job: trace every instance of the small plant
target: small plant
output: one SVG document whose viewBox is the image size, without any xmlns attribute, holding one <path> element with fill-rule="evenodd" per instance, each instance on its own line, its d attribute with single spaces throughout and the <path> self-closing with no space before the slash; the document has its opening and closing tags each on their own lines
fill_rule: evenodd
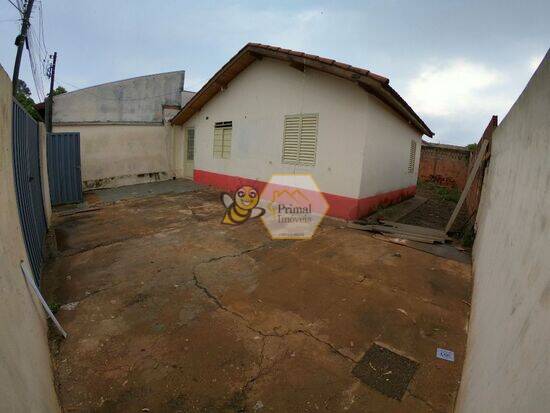
<svg viewBox="0 0 550 413">
<path fill-rule="evenodd" d="M 59 310 L 61 306 L 58 302 L 53 301 L 53 302 L 48 303 L 48 305 L 52 313 L 56 314 Z"/>
<path fill-rule="evenodd" d="M 462 238 L 462 245 L 465 247 L 472 247 L 474 243 L 475 237 L 475 232 L 473 228 L 473 226 L 467 227 Z"/>
<path fill-rule="evenodd" d="M 457 203 L 460 197 L 460 191 L 456 188 L 436 187 L 436 192 L 440 197 L 442 199 L 447 201 L 451 201 Z"/>
</svg>

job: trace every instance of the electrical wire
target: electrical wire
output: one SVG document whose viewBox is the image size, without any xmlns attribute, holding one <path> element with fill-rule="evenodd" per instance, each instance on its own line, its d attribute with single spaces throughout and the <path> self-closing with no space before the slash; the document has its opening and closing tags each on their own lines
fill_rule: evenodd
<svg viewBox="0 0 550 413">
<path fill-rule="evenodd" d="M 21 8 L 20 5 L 19 1 L 17 1 L 18 4 L 17 5 L 10 0 L 7 0 L 9 3 L 19 11 L 22 16 L 24 13 Z"/>
<path fill-rule="evenodd" d="M 33 78 L 36 92 L 40 100 L 43 101 L 45 97 L 44 86 L 43 82 L 42 71 L 38 69 L 37 65 L 36 60 L 41 61 L 39 46 L 36 45 L 36 35 L 31 26 L 29 28 L 27 39 L 27 46 L 31 68 Z"/>
<path fill-rule="evenodd" d="M 39 4 L 39 32 L 42 43 L 43 49 L 46 55 L 47 57 L 48 55 L 48 50 L 46 46 L 45 40 L 44 29 L 44 17 L 42 1 L 40 1 Z"/>
</svg>

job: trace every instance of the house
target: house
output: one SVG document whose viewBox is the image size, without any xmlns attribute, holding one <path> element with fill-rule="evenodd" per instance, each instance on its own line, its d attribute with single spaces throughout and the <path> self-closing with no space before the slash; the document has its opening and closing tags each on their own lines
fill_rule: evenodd
<svg viewBox="0 0 550 413">
<path fill-rule="evenodd" d="M 54 133 L 61 132 L 80 132 L 81 174 L 84 190 L 96 188 L 113 187 L 173 178 L 175 174 L 172 167 L 172 128 L 167 121 L 190 99 L 194 92 L 184 91 L 184 70 L 144 76 L 102 84 L 54 96 L 52 121 Z"/>
<path fill-rule="evenodd" d="M 176 162 L 183 171 L 183 176 L 192 177 L 196 182 L 215 186 L 225 190 L 233 190 L 241 184 L 250 183 L 261 189 L 273 174 L 288 173 L 292 174 L 305 173 L 312 175 L 331 206 L 327 215 L 348 219 L 360 217 L 374 210 L 380 205 L 394 203 L 415 194 L 422 135 L 434 136 L 431 130 L 389 84 L 389 79 L 368 71 L 329 59 L 261 44 L 249 43 L 215 74 L 185 105 L 171 121 L 176 127 Z"/>
</svg>

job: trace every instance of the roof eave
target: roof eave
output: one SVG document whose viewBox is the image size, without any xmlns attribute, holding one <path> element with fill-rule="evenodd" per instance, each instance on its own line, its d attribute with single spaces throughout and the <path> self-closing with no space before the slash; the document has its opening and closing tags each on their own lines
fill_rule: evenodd
<svg viewBox="0 0 550 413">
<path fill-rule="evenodd" d="M 422 120 L 406 102 L 389 84 L 389 79 L 371 72 L 367 70 L 348 65 L 329 59 L 281 48 L 250 43 L 245 46 L 217 72 L 187 103 L 171 120 L 172 124 L 181 125 L 202 108 L 200 100 L 205 94 L 212 95 L 211 97 L 206 96 L 204 104 L 225 87 L 230 81 L 255 60 L 266 57 L 289 62 L 291 65 L 306 67 L 334 75 L 356 83 L 368 92 L 375 95 L 407 121 L 413 127 L 429 137 L 433 137 L 433 133 Z M 241 67 L 237 66 L 236 70 L 224 79 L 223 75 L 239 63 L 239 60 L 243 60 Z"/>
</svg>

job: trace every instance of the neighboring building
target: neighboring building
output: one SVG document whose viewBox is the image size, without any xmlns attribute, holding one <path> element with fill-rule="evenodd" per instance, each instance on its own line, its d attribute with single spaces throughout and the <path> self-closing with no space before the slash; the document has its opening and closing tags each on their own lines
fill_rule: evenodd
<svg viewBox="0 0 550 413">
<path fill-rule="evenodd" d="M 55 96 L 53 108 L 53 132 L 80 132 L 81 142 L 81 170 L 84 189 L 118 186 L 173 178 L 175 173 L 172 167 L 172 129 L 168 121 L 194 94 L 184 90 L 184 71 L 175 71 L 112 82 L 70 92 Z"/>
<path fill-rule="evenodd" d="M 422 135 L 433 136 L 432 132 L 413 110 L 389 85 L 389 80 L 371 72 L 332 60 L 280 48 L 250 43 L 238 52 L 182 109 L 171 121 L 181 129 L 175 132 L 175 161 L 183 176 L 193 177 L 195 181 L 232 191 L 241 183 L 251 183 L 261 188 L 274 173 L 311 173 L 330 204 L 329 215 L 350 220 L 369 213 L 381 205 L 393 203 L 415 194 Z"/>
<path fill-rule="evenodd" d="M 449 187 L 456 187 L 461 190 L 464 188 L 468 175 L 471 152 L 465 147 L 443 144 L 430 143 L 422 141 L 419 170 L 419 180 L 426 182 L 434 182 L 441 185 Z"/>
</svg>

